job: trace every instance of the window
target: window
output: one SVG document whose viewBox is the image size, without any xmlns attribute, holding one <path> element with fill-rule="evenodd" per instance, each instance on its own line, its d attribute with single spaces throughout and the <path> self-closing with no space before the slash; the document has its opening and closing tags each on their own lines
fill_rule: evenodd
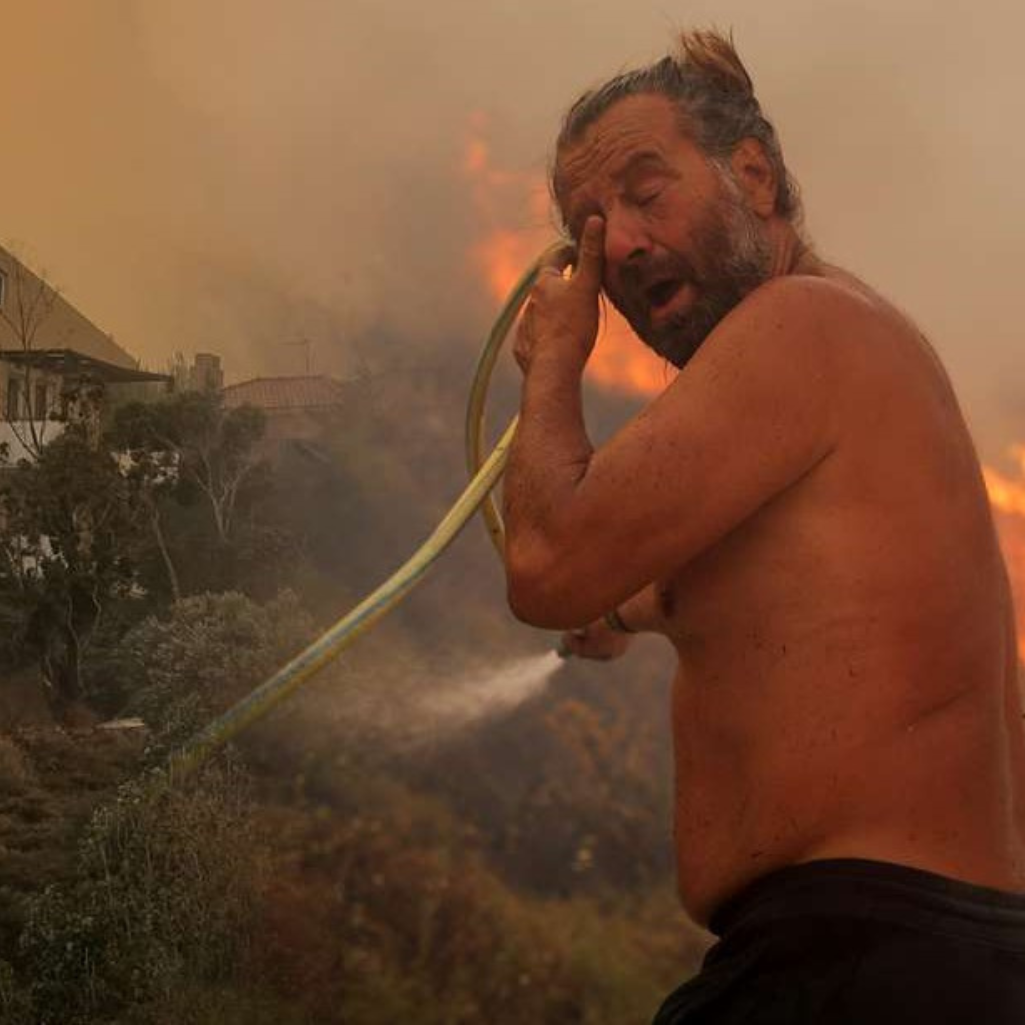
<svg viewBox="0 0 1025 1025">
<path fill-rule="evenodd" d="M 14 421 L 20 419 L 21 393 L 21 382 L 19 378 L 12 376 L 8 381 L 6 400 L 6 418 L 10 421 Z"/>
<path fill-rule="evenodd" d="M 34 390 L 34 419 L 38 421 L 44 421 L 47 417 L 48 410 L 47 395 L 47 387 L 45 383 L 36 383 Z"/>
</svg>

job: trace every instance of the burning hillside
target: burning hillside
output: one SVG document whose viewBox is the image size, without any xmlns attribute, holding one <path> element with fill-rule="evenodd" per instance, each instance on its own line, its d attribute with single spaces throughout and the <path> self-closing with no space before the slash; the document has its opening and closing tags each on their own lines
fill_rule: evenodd
<svg viewBox="0 0 1025 1025">
<path fill-rule="evenodd" d="M 483 278 L 496 302 L 503 301 L 526 268 L 559 234 L 551 213 L 549 193 L 543 180 L 534 174 L 504 170 L 495 166 L 486 135 L 487 119 L 480 111 L 471 117 L 461 170 L 470 184 L 472 200 L 482 234 L 471 255 L 474 268 Z M 615 309 L 606 304 L 602 327 L 594 353 L 587 366 L 587 378 L 600 386 L 642 396 L 655 396 L 670 383 L 676 371 L 639 342 L 628 325 Z M 514 208 L 528 211 L 525 221 L 519 228 L 510 228 L 505 218 Z"/>
<path fill-rule="evenodd" d="M 470 254 L 475 270 L 483 279 L 496 302 L 503 301 L 528 265 L 559 233 L 552 216 L 549 192 L 538 175 L 496 167 L 487 138 L 487 117 L 480 111 L 471 116 L 461 171 L 470 185 L 473 205 L 480 225 L 480 238 Z M 596 348 L 586 369 L 590 381 L 609 390 L 641 396 L 657 396 L 671 381 L 676 372 L 672 366 L 658 358 L 639 341 L 617 311 L 607 304 Z M 1014 446 L 1010 452 L 1021 474 L 1017 481 L 988 467 L 983 469 L 1017 603 L 1019 650 L 1025 660 L 1025 445 Z M 527 210 L 526 218 L 517 229 L 509 226 L 509 210 Z"/>
<path fill-rule="evenodd" d="M 1013 479 L 990 467 L 984 467 L 984 475 L 1006 559 L 1017 606 L 1018 639 L 1019 653 L 1025 662 L 1025 445 L 1017 444 L 1010 449 L 1010 454 L 1018 469 L 1018 480 Z"/>
</svg>

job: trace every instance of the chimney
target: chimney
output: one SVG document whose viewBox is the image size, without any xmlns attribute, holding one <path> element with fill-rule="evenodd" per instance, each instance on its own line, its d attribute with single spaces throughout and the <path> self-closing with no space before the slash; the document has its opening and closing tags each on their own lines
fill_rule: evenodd
<svg viewBox="0 0 1025 1025">
<path fill-rule="evenodd" d="M 189 390 L 208 392 L 219 392 L 223 387 L 223 373 L 220 356 L 209 353 L 196 353 L 193 364 L 189 371 Z"/>
</svg>

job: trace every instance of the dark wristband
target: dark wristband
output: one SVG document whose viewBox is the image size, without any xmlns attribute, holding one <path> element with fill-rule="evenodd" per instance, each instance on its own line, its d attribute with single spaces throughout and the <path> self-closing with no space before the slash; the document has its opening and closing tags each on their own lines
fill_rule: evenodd
<svg viewBox="0 0 1025 1025">
<path fill-rule="evenodd" d="M 620 633 L 632 634 L 637 632 L 626 625 L 617 607 L 610 611 L 605 613 L 603 617 L 604 622 L 612 631 Z"/>
</svg>

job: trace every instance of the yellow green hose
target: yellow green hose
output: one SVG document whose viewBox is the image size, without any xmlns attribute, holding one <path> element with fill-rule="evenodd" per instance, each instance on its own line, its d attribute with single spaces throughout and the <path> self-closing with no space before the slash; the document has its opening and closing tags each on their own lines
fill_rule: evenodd
<svg viewBox="0 0 1025 1025">
<path fill-rule="evenodd" d="M 514 285 L 506 300 L 482 349 L 468 401 L 465 428 L 465 443 L 468 475 L 473 479 L 482 469 L 484 445 L 485 407 L 491 377 L 500 349 L 529 293 L 537 276 L 540 264 L 553 252 L 565 248 L 565 240 L 548 247 Z M 481 509 L 489 535 L 500 556 L 504 559 L 504 527 L 494 498 L 490 491 L 483 498 Z"/>
<path fill-rule="evenodd" d="M 467 462 L 472 480 L 427 540 L 394 574 L 282 668 L 193 737 L 172 757 L 170 768 L 175 778 L 187 774 L 200 765 L 208 756 L 277 706 L 410 593 L 481 505 L 489 533 L 502 555 L 504 533 L 498 509 L 490 493 L 502 474 L 517 424 L 514 418 L 486 460 L 482 461 L 486 394 L 498 352 L 527 297 L 546 251 L 524 274 L 506 300 L 484 346 L 470 394 L 466 423 Z"/>
</svg>

